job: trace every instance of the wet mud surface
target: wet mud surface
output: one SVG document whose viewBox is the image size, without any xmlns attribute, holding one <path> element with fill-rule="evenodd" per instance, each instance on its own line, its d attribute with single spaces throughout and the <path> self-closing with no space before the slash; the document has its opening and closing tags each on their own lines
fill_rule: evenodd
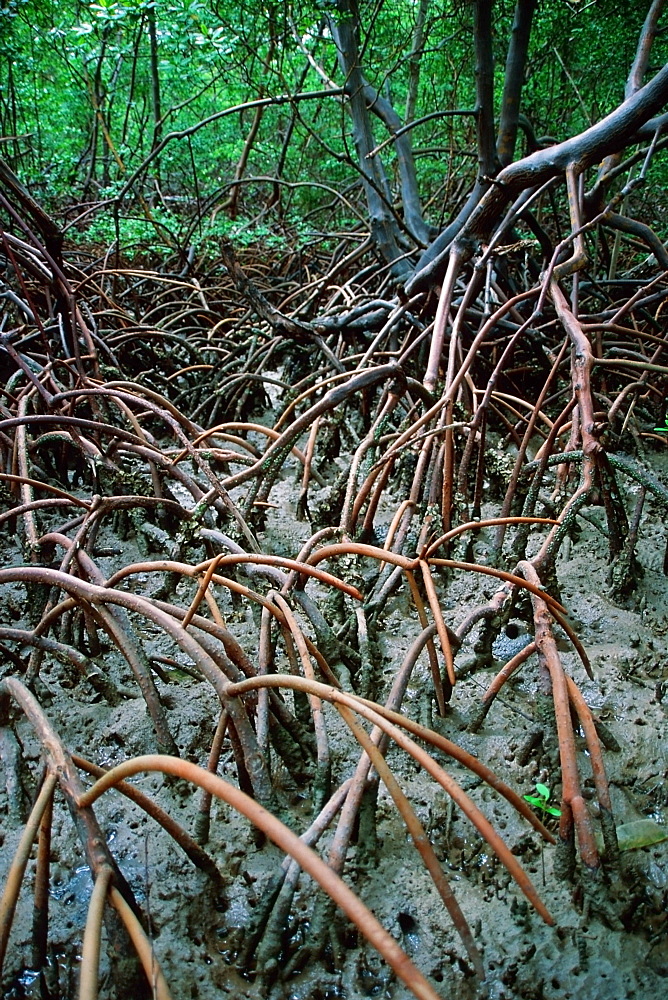
<svg viewBox="0 0 668 1000">
<path fill-rule="evenodd" d="M 575 998 L 660 1000 L 668 987 L 668 840 L 622 851 L 619 866 L 594 876 L 580 867 L 571 881 L 555 873 L 556 847 L 544 843 L 508 803 L 468 770 L 436 751 L 435 756 L 470 795 L 521 862 L 555 921 L 551 928 L 535 913 L 486 843 L 438 785 L 396 746 L 386 757 L 426 831 L 482 952 L 487 982 L 479 986 L 460 941 L 384 786 L 380 785 L 374 824 L 363 820 L 344 872 L 347 879 L 443 997 L 544 1000 Z M 283 924 L 262 929 L 262 918 L 284 856 L 227 805 L 213 802 L 208 849 L 224 878 L 217 890 L 158 825 L 119 793 L 111 792 L 94 808 L 113 854 L 147 916 L 154 948 L 175 997 L 318 1000 L 384 997 L 403 1000 L 411 995 L 341 915 L 327 910 L 309 878 L 303 875 Z M 666 515 L 650 504 L 646 511 L 638 553 L 643 572 L 635 592 L 624 602 L 611 599 L 605 541 L 593 523 L 601 513 L 595 509 L 560 555 L 556 569 L 562 598 L 594 667 L 592 681 L 564 637 L 559 642 L 565 669 L 577 681 L 605 736 L 605 757 L 617 827 L 650 819 L 660 839 L 668 817 L 666 714 L 667 706 L 668 583 L 661 569 Z M 530 640 L 528 605 L 519 605 L 492 645 L 493 661 L 479 668 L 474 628 L 456 655 L 458 683 L 443 719 L 437 713 L 424 652 L 409 683 L 402 710 L 467 749 L 521 794 L 531 794 L 537 782 L 549 787 L 553 804 L 559 803 L 561 782 L 554 735 L 545 723 L 535 653 L 505 686 L 476 733 L 469 728 L 485 688 L 499 668 Z M 112 705 L 92 678 L 47 657 L 35 688 L 42 705 L 67 747 L 104 768 L 156 749 L 147 709 L 121 656 L 109 646 L 94 662 L 119 694 Z M 47 979 L 31 971 L 32 899 L 35 861 L 30 862 L 7 952 L 7 998 L 75 997 L 82 935 L 93 884 L 65 808 L 57 801 L 51 842 L 50 931 L 52 942 Z M 183 658 L 158 629 L 137 621 L 135 626 L 149 656 L 165 658 L 156 683 L 181 755 L 204 765 L 219 714 L 212 687 L 178 669 Z M 21 832 L 25 805 L 40 772 L 40 747 L 26 719 L 14 713 L 13 728 L 4 730 L 0 802 L 3 881 Z M 373 698 L 382 701 L 420 625 L 404 587 L 389 599 L 375 638 Z M 295 556 L 311 530 L 295 517 L 299 470 L 286 466 L 261 540 L 266 550 Z M 459 572 L 436 578 L 445 620 L 453 627 L 492 596 L 498 585 L 489 578 Z M 276 757 L 272 769 L 282 818 L 299 834 L 312 817 L 311 787 Z M 153 773 L 131 780 L 192 832 L 200 793 Z M 221 589 L 215 594 L 228 626 L 252 660 L 257 656 L 258 615 Z M 330 705 L 325 714 L 332 754 L 333 787 L 352 775 L 360 753 Z M 97 544 L 104 575 L 140 557 L 132 540 L 120 541 L 110 530 Z M 26 592 L 18 585 L 2 594 L 4 613 L 20 623 L 25 617 Z M 589 806 L 597 814 L 585 742 L 579 734 L 576 747 Z M 218 774 L 236 781 L 233 751 L 225 744 Z M 102 957 L 100 996 L 113 996 L 108 957 Z M 484 560 L 492 529 L 475 534 L 473 555 Z M 7 564 L 22 563 L 20 547 L 5 536 Z M 193 596 L 193 583 L 180 582 L 175 596 L 184 608 Z M 144 578 L 132 584 L 150 593 L 157 583 Z M 312 583 L 309 591 L 318 599 L 325 593 Z M 538 529 L 530 546 L 545 536 Z"/>
</svg>

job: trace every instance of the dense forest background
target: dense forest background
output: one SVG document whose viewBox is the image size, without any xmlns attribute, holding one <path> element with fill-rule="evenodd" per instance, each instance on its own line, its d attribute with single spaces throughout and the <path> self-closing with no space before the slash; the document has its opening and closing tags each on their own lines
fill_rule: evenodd
<svg viewBox="0 0 668 1000">
<path fill-rule="evenodd" d="M 476 4 L 463 2 L 293 3 L 118 2 L 45 4 L 28 0 L 10 0 L 0 10 L 0 121 L 3 157 L 46 208 L 64 210 L 68 236 L 110 241 L 120 236 L 124 245 L 150 240 L 158 252 L 199 246 L 220 235 L 280 242 L 286 232 L 296 242 L 321 241 L 339 230 L 364 232 L 361 170 L 341 89 L 346 83 L 331 28 L 332 19 L 354 22 L 359 61 L 367 82 L 381 97 L 370 125 L 393 200 L 400 196 L 401 163 L 391 137 L 399 128 L 417 122 L 405 135 L 412 150 L 420 209 L 428 225 L 440 230 L 460 209 L 479 167 L 476 146 Z M 521 4 L 534 15 L 521 95 L 522 128 L 516 152 L 531 151 L 538 136 L 558 143 L 584 130 L 619 105 L 646 12 L 642 3 L 623 8 L 611 1 Z M 510 1 L 478 5 L 489 10 L 490 97 L 497 120 L 502 103 L 507 53 L 515 7 Z M 649 224 L 662 226 L 662 201 L 654 187 L 636 194 L 636 205 Z M 659 31 L 646 72 L 649 78 L 665 61 L 667 39 Z"/>
</svg>

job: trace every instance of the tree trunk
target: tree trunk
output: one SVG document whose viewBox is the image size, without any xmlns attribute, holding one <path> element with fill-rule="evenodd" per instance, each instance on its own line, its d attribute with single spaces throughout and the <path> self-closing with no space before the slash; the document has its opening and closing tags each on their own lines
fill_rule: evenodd
<svg viewBox="0 0 668 1000">
<path fill-rule="evenodd" d="M 507 56 L 499 132 L 497 140 L 497 153 L 500 165 L 504 167 L 512 162 L 515 150 L 521 98 L 532 22 L 537 0 L 518 0 L 516 7 L 512 29 L 512 34 Z"/>
</svg>

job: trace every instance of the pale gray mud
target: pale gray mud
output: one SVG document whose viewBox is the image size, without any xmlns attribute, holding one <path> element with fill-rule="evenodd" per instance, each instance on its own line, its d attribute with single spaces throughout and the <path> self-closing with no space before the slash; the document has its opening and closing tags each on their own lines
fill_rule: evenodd
<svg viewBox="0 0 668 1000">
<path fill-rule="evenodd" d="M 472 797 L 523 864 L 555 921 L 551 928 L 540 919 L 476 831 L 435 782 L 395 747 L 387 757 L 428 833 L 484 957 L 487 979 L 484 989 L 477 984 L 460 941 L 383 785 L 379 790 L 375 841 L 361 835 L 346 867 L 346 878 L 446 999 L 465 1000 L 487 995 L 494 1000 L 627 1000 L 661 1000 L 668 990 L 668 841 L 622 852 L 620 873 L 609 872 L 596 883 L 579 871 L 574 881 L 560 881 L 553 872 L 555 848 L 545 844 L 508 803 L 460 765 L 434 754 Z M 218 894 L 159 826 L 120 794 L 110 792 L 95 808 L 112 851 L 148 918 L 154 947 L 174 997 L 315 1000 L 374 997 L 406 1000 L 410 995 L 340 915 L 332 922 L 322 957 L 299 961 L 310 941 L 315 889 L 303 875 L 283 933 L 279 953 L 263 965 L 260 940 L 255 974 L 244 977 L 237 966 L 283 856 L 226 805 L 214 804 L 208 849 L 225 878 L 225 890 Z M 607 731 L 605 757 L 618 827 L 646 817 L 662 828 L 668 817 L 666 722 L 668 582 L 662 572 L 666 511 L 650 500 L 645 511 L 638 553 L 644 573 L 626 603 L 610 599 L 605 540 L 593 524 L 602 511 L 592 509 L 558 558 L 560 593 L 593 664 L 595 680 L 588 679 L 577 656 L 562 642 L 562 660 Z M 421 655 L 403 709 L 470 751 L 522 794 L 531 794 L 537 781 L 549 786 L 554 804 L 560 798 L 560 776 L 552 734 L 540 728 L 535 655 L 504 688 L 478 733 L 468 728 L 481 694 L 498 668 L 523 641 L 530 627 L 519 612 L 494 645 L 495 664 L 474 672 L 476 633 L 472 633 L 456 656 L 460 679 L 445 717 L 439 718 L 432 703 L 427 656 Z M 120 655 L 111 649 L 97 660 L 97 668 L 120 693 L 117 705 L 109 704 L 98 684 L 47 657 L 37 685 L 39 700 L 68 748 L 105 767 L 156 748 L 145 706 Z M 31 970 L 33 859 L 21 894 L 5 967 L 13 978 L 6 1000 L 47 996 L 74 1000 L 91 880 L 68 814 L 60 802 L 56 806 L 52 845 L 50 982 L 45 983 Z M 220 708 L 210 686 L 171 668 L 157 682 L 181 754 L 204 765 Z M 26 719 L 13 713 L 16 746 L 5 735 L 0 803 L 3 882 L 22 829 L 23 803 L 40 771 L 40 748 Z M 407 649 L 421 627 L 403 586 L 387 604 L 378 641 L 375 699 L 382 700 Z M 289 468 L 271 496 L 280 507 L 271 511 L 262 541 L 266 551 L 296 555 L 312 528 L 294 517 L 299 471 Z M 446 621 L 453 627 L 496 591 L 494 579 L 459 572 L 437 580 Z M 153 774 L 132 779 L 191 831 L 200 794 Z M 298 833 L 310 823 L 309 792 L 279 763 L 273 766 L 284 817 Z M 229 628 L 253 659 L 259 623 L 250 610 L 219 589 L 216 595 Z M 336 781 L 350 777 L 359 754 L 332 708 L 326 712 Z M 98 559 L 105 575 L 140 555 L 109 532 L 98 540 L 99 551 L 120 550 Z M 26 592 L 18 585 L 3 594 L 3 613 L 18 622 L 24 619 Z M 140 634 L 149 654 L 181 658 L 158 631 Z M 586 799 L 594 798 L 584 739 L 577 738 Z M 226 746 L 218 773 L 236 781 L 233 753 Z M 492 537 L 490 531 L 477 533 L 473 552 L 482 560 Z M 102 957 L 101 997 L 112 996 L 108 958 Z M 7 538 L 6 564 L 23 563 L 21 549 Z M 182 582 L 176 594 L 186 608 L 194 587 Z M 651 458 L 664 476 L 667 463 Z M 13 752 L 28 765 L 14 767 Z M 144 577 L 136 586 L 156 587 Z"/>
</svg>

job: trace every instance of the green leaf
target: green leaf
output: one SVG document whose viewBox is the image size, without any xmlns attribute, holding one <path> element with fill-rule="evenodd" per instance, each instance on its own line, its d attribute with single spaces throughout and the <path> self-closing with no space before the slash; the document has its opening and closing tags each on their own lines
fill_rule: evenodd
<svg viewBox="0 0 668 1000">
<path fill-rule="evenodd" d="M 547 802 L 551 796 L 550 790 L 545 784 L 537 783 L 535 787 L 539 795 Z"/>
<path fill-rule="evenodd" d="M 551 806 L 547 806 L 544 810 L 551 815 L 559 817 L 561 816 L 561 810 L 555 807 Z"/>
<path fill-rule="evenodd" d="M 535 807 L 540 808 L 544 808 L 544 800 L 535 796 L 527 795 L 523 795 L 524 799 L 530 804 Z"/>
</svg>

